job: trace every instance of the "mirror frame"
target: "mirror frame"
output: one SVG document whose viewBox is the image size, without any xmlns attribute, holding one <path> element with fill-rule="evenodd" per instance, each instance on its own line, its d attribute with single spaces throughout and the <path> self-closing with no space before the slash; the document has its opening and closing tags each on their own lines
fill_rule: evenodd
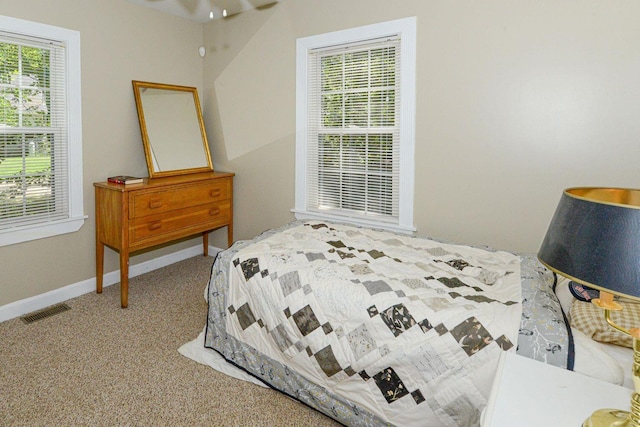
<svg viewBox="0 0 640 427">
<path fill-rule="evenodd" d="M 205 172 L 213 172 L 213 167 L 205 129 L 198 95 L 197 88 L 193 87 L 167 84 L 147 82 L 134 80 L 132 82 L 139 123 L 149 176 L 149 178 L 154 178 L 181 175 Z M 153 142 L 149 140 L 141 95 L 142 90 L 147 88 L 174 91 L 187 92 L 193 94 L 194 103 L 205 155 L 207 166 L 182 169 L 155 171 L 154 166 L 152 150 Z"/>
</svg>

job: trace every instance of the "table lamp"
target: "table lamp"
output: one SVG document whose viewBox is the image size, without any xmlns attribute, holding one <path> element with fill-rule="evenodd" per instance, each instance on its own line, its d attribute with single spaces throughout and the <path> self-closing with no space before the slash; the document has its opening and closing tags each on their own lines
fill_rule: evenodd
<svg viewBox="0 0 640 427">
<path fill-rule="evenodd" d="M 631 412 L 614 409 L 601 409 L 596 411 L 584 422 L 583 427 L 609 426 L 623 427 L 640 426 L 640 328 L 627 329 L 615 324 L 610 317 L 611 311 L 621 310 L 622 306 L 613 300 L 614 295 L 640 300 L 640 190 L 616 188 L 583 187 L 566 189 L 563 193 L 538 254 L 539 261 L 552 271 L 576 282 L 600 291 L 600 297 L 591 301 L 604 311 L 604 318 L 611 327 L 632 337 L 634 356 L 632 372 L 635 389 L 631 398 Z"/>
</svg>

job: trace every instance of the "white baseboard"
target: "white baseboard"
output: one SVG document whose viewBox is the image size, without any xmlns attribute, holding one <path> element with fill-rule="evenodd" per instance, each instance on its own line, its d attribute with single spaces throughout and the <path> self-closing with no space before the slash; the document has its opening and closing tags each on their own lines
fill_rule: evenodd
<svg viewBox="0 0 640 427">
<path fill-rule="evenodd" d="M 90 292 L 95 292 L 96 284 L 96 278 L 95 277 L 62 287 L 45 293 L 10 303 L 0 307 L 0 322 L 12 319 L 68 300 Z M 142 263 L 130 266 L 129 273 L 130 278 L 137 276 L 174 263 L 186 259 L 202 254 L 202 245 L 198 245 L 166 255 L 158 257 Z M 120 282 L 120 271 L 118 270 L 105 274 L 103 280 L 103 288 Z M 209 255 L 215 255 L 221 249 L 209 246 Z"/>
</svg>

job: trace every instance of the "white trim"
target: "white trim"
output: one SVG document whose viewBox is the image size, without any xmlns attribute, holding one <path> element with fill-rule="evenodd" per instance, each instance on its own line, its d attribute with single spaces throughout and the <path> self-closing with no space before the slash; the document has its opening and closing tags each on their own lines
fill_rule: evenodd
<svg viewBox="0 0 640 427">
<path fill-rule="evenodd" d="M 66 47 L 67 63 L 66 69 L 67 109 L 68 164 L 69 218 L 65 220 L 48 223 L 43 223 L 3 230 L 0 234 L 0 246 L 4 246 L 77 231 L 83 224 L 85 219 L 83 197 L 82 134 L 81 62 L 80 32 L 78 31 L 0 15 L 0 30 L 17 34 L 55 40 L 64 43 Z"/>
<path fill-rule="evenodd" d="M 295 206 L 292 210 L 298 219 L 308 218 L 314 215 L 307 210 L 307 179 L 306 175 L 307 145 L 306 141 L 308 121 L 307 110 L 308 63 L 307 59 L 310 51 L 324 47 L 362 40 L 401 34 L 401 73 L 402 77 L 401 90 L 401 117 L 399 218 L 394 230 L 406 232 L 415 229 L 413 222 L 415 163 L 414 161 L 415 138 L 416 36 L 416 16 L 334 32 L 297 39 L 296 50 L 296 139 L 295 170 Z M 374 224 L 379 227 L 384 225 L 380 223 Z"/>
<path fill-rule="evenodd" d="M 96 284 L 96 277 L 88 279 L 72 284 L 38 295 L 4 305 L 0 307 L 0 323 L 68 300 L 91 292 L 95 292 Z M 198 245 L 170 254 L 158 257 L 142 263 L 131 266 L 129 273 L 129 277 L 131 278 L 192 257 L 202 254 L 202 245 Z M 103 280 L 103 288 L 120 282 L 120 271 L 116 270 L 105 274 Z M 209 246 L 209 254 L 215 255 L 223 249 Z"/>
<path fill-rule="evenodd" d="M 10 229 L 0 230 L 0 246 L 4 246 L 53 236 L 78 231 L 82 226 L 87 216 L 80 216 L 82 217 L 68 219 L 54 222 L 14 228 Z"/>
<path fill-rule="evenodd" d="M 399 227 L 416 230 L 413 224 L 415 165 L 415 139 L 416 81 L 416 17 L 405 20 L 402 24 L 401 50 L 402 54 L 401 71 L 402 80 L 401 87 L 400 127 L 401 131 L 400 151 L 399 202 Z"/>
</svg>

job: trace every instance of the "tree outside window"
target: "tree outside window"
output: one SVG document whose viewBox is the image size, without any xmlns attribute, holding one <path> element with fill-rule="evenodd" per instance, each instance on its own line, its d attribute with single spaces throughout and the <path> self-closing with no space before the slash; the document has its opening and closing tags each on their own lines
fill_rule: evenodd
<svg viewBox="0 0 640 427">
<path fill-rule="evenodd" d="M 51 115 L 50 66 L 51 50 L 4 42 L 0 42 L 0 223 L 6 219 L 40 214 L 54 209 L 55 202 L 52 185 L 52 144 L 55 133 L 47 131 L 52 125 Z"/>
</svg>

